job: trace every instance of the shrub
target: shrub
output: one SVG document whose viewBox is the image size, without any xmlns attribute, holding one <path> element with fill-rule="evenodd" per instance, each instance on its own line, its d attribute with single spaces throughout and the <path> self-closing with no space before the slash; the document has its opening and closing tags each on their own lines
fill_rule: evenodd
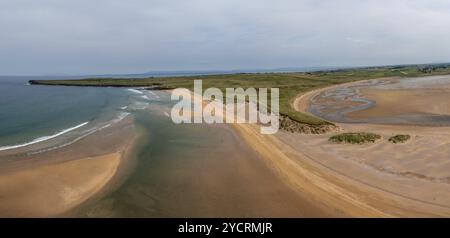
<svg viewBox="0 0 450 238">
<path fill-rule="evenodd" d="M 344 133 L 332 136 L 329 139 L 329 141 L 339 143 L 340 143 L 361 144 L 370 142 L 371 144 L 382 137 L 378 134 L 361 132 L 359 133 Z"/>
<path fill-rule="evenodd" d="M 395 144 L 398 143 L 403 143 L 409 140 L 410 139 L 410 135 L 406 135 L 398 134 L 400 135 L 396 135 L 389 138 L 389 141 Z"/>
</svg>

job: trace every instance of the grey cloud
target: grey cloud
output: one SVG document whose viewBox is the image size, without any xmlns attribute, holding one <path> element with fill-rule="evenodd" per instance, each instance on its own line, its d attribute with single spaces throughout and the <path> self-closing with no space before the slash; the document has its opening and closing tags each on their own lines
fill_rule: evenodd
<svg viewBox="0 0 450 238">
<path fill-rule="evenodd" d="M 0 74 L 93 73 L 120 73 L 143 72 L 151 70 L 266 68 L 306 66 L 342 66 L 434 62 L 449 61 L 450 49 L 447 44 L 450 40 L 450 4 L 446 1 L 407 0 L 389 1 L 369 1 L 347 0 L 340 1 L 250 0 L 189 0 L 150 1 L 138 0 L 125 1 L 111 0 L 39 0 L 18 0 L 14 1 L 0 0 Z"/>
</svg>

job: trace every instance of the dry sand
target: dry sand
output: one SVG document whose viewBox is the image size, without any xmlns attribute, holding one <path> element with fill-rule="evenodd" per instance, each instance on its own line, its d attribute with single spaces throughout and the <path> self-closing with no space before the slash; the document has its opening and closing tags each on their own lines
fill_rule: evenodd
<svg viewBox="0 0 450 238">
<path fill-rule="evenodd" d="M 199 216 L 221 214 L 228 216 L 250 216 L 331 217 L 423 217 L 450 216 L 449 153 L 450 129 L 446 127 L 426 127 L 338 123 L 343 131 L 369 131 L 381 134 L 384 138 L 377 143 L 365 145 L 339 145 L 328 142 L 329 135 L 306 135 L 281 132 L 275 135 L 261 135 L 257 124 L 232 124 L 239 136 L 231 137 L 239 144 L 241 138 L 251 149 L 259 154 L 259 158 L 249 158 L 244 160 L 238 156 L 214 160 L 207 158 L 192 160 L 188 168 L 181 170 L 179 164 L 170 164 L 168 160 L 160 166 L 166 169 L 154 173 L 168 173 L 156 178 L 154 190 L 145 191 L 153 196 L 139 202 L 146 206 L 158 205 L 155 216 Z M 123 166 L 134 137 L 130 123 L 90 136 L 72 145 L 62 149 L 36 155 L 0 160 L 0 216 L 59 216 L 105 190 Z M 347 87 L 353 83 L 319 90 L 302 95 L 293 103 L 296 109 L 303 112 L 307 111 L 311 97 L 325 90 L 332 90 L 337 87 Z M 395 145 L 387 142 L 386 138 L 395 133 L 405 133 L 414 136 L 407 144 Z M 174 183 L 174 178 L 186 178 L 177 191 L 158 190 L 158 184 Z M 164 197 L 164 191 L 170 193 L 157 204 L 158 196 Z M 172 204 L 179 204 L 177 211 L 172 208 Z"/>
<path fill-rule="evenodd" d="M 373 131 L 381 134 L 385 140 L 374 144 L 366 145 L 338 145 L 328 142 L 329 135 L 305 135 L 280 132 L 276 135 L 264 135 L 260 134 L 258 125 L 242 124 L 233 124 L 233 126 L 248 145 L 259 154 L 265 164 L 269 168 L 283 181 L 304 200 L 303 205 L 311 204 L 312 209 L 322 216 L 341 217 L 423 217 L 450 216 L 450 185 L 446 182 L 449 169 L 447 156 L 450 152 L 447 144 L 450 143 L 448 132 L 442 128 L 429 127 L 399 126 L 360 124 L 339 124 L 341 131 Z M 371 84 L 377 81 L 371 80 L 340 85 L 307 93 L 297 98 L 294 103 L 295 108 L 300 111 L 307 112 L 311 97 L 325 90 L 332 90 L 339 87 L 346 87 L 362 84 Z M 414 136 L 411 141 L 402 145 L 395 145 L 386 141 L 386 138 L 395 133 L 409 133 Z M 297 213 L 298 216 L 309 215 Z"/>
<path fill-rule="evenodd" d="M 8 217 L 46 217 L 60 214 L 80 204 L 102 189 L 114 175 L 120 162 L 121 153 L 112 153 L 112 154 L 82 159 L 25 169 L 0 175 L 0 194 L 2 194 L 0 201 L 0 215 Z"/>
<path fill-rule="evenodd" d="M 213 146 L 203 143 L 200 148 L 194 144 L 194 151 L 189 150 L 182 155 L 172 154 L 162 158 L 153 158 L 152 169 L 145 172 L 147 180 L 144 185 L 129 186 L 126 190 L 127 204 L 133 204 L 133 206 L 125 208 L 126 211 L 117 211 L 120 203 L 112 199 L 104 202 L 89 215 L 94 216 L 120 217 L 120 215 L 139 217 L 143 216 L 158 217 L 318 217 L 341 216 L 311 199 L 305 194 L 298 193 L 273 170 L 246 142 L 241 136 L 246 134 L 239 133 L 234 126 L 224 124 L 216 125 L 197 125 L 204 127 L 219 127 L 220 131 L 215 132 L 222 142 Z M 220 117 L 225 117 L 224 113 L 216 112 Z M 107 209 L 114 204 L 117 209 Z M 259 127 L 256 132 L 259 136 Z M 193 93 L 189 95 L 196 97 Z"/>
<path fill-rule="evenodd" d="M 267 171 L 265 176 L 261 176 L 260 183 L 268 179 L 261 179 L 267 176 L 277 182 L 269 186 L 278 186 L 283 189 L 286 185 L 291 188 L 291 195 L 279 193 L 286 201 L 286 205 L 291 207 L 291 211 L 278 208 L 278 213 L 272 213 L 274 204 L 266 203 L 265 209 L 269 215 L 278 214 L 277 216 L 302 217 L 311 217 L 315 216 L 326 217 L 386 217 L 391 215 L 360 199 L 361 194 L 358 187 L 354 187 L 336 174 L 331 173 L 324 168 L 310 160 L 298 151 L 293 149 L 275 135 L 264 135 L 260 133 L 260 125 L 254 124 L 241 124 L 233 123 L 233 127 L 248 146 L 259 154 L 260 161 L 252 161 L 253 167 L 243 166 L 244 161 L 240 161 L 239 169 L 245 174 L 260 173 L 265 171 L 261 169 L 254 170 L 261 161 L 265 164 L 265 169 L 269 168 L 271 172 Z M 222 117 L 235 116 L 232 114 L 227 114 L 224 112 L 215 112 Z M 292 203 L 292 196 L 294 195 L 300 199 L 301 203 Z M 299 208 L 310 212 L 304 213 L 295 210 Z M 248 189 L 259 186 L 257 182 Z M 255 202 L 260 199 L 254 198 Z M 246 178 L 241 175 L 240 178 Z"/>
<path fill-rule="evenodd" d="M 338 123 L 342 131 L 347 132 L 369 131 L 382 135 L 383 139 L 373 144 L 359 145 L 334 144 L 328 141 L 329 135 L 308 135 L 294 134 L 283 132 L 274 137 L 257 140 L 264 141 L 273 140 L 265 148 L 265 154 L 276 152 L 275 148 L 279 147 L 279 155 L 265 156 L 275 167 L 278 163 L 278 171 L 290 180 L 302 192 L 312 190 L 311 197 L 316 197 L 319 201 L 339 210 L 350 216 L 365 217 L 390 216 L 399 217 L 422 216 L 426 217 L 443 216 L 450 217 L 450 163 L 448 157 L 450 153 L 450 127 L 435 127 Z M 359 82 L 345 85 L 340 85 L 307 93 L 298 98 L 294 103 L 297 110 L 307 113 L 311 97 L 321 92 L 363 83 Z M 412 139 L 404 144 L 392 144 L 386 140 L 391 136 L 399 133 L 412 135 Z M 404 110 L 409 107 L 402 108 L 401 97 L 397 98 L 394 104 L 385 103 L 388 99 L 381 97 L 383 101 L 382 105 L 387 108 L 397 105 L 397 109 Z M 412 109 L 421 109 L 419 100 L 423 97 L 413 99 L 406 96 Z M 264 151 L 264 143 L 258 143 L 251 139 L 259 135 L 246 138 L 259 150 Z M 282 167 L 283 160 L 294 165 Z M 313 187 L 317 189 L 321 188 L 324 195 L 314 191 Z M 384 109 L 377 108 L 378 112 L 387 113 Z M 408 94 L 416 96 L 417 92 L 412 92 Z M 294 168 L 295 163 L 298 168 Z"/>
</svg>

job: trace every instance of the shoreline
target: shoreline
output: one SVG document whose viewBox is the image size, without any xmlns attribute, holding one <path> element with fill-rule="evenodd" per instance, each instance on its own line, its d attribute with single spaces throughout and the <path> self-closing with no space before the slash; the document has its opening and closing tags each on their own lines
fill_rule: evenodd
<svg viewBox="0 0 450 238">
<path fill-rule="evenodd" d="M 82 123 L 77 125 L 60 131 L 51 135 L 43 136 L 35 138 L 29 141 L 18 144 L 0 146 L 0 152 L 3 151 L 12 150 L 20 148 L 25 147 L 50 140 L 60 136 L 77 129 L 84 126 L 88 124 L 90 122 L 84 122 Z"/>
<path fill-rule="evenodd" d="M 355 85 L 368 83 L 368 82 L 376 80 L 386 80 L 397 79 L 401 79 L 403 78 L 395 77 L 384 77 L 380 78 L 377 78 L 357 81 L 339 84 L 314 90 L 299 94 L 292 103 L 291 106 L 296 110 L 314 117 L 319 117 L 315 115 L 311 113 L 310 113 L 308 109 L 310 105 L 310 99 L 320 93 L 340 88 L 355 86 Z M 337 124 L 341 124 L 343 123 L 333 122 Z"/>
<path fill-rule="evenodd" d="M 260 135 L 258 130 L 250 125 L 237 124 L 234 127 L 249 146 L 255 151 L 262 156 L 266 165 L 274 171 L 295 191 L 301 196 L 306 198 L 326 211 L 331 212 L 330 217 L 388 217 L 388 215 L 377 209 L 366 204 L 362 203 L 357 200 L 355 195 L 343 189 L 332 182 L 331 176 L 326 176 L 322 173 L 322 169 L 316 168 L 302 156 L 296 155 L 294 159 L 289 154 L 293 152 L 282 142 L 274 136 L 268 135 Z"/>
<path fill-rule="evenodd" d="M 318 118 L 324 120 L 328 120 L 338 125 L 354 125 L 358 124 L 377 125 L 395 126 L 402 127 L 450 127 L 447 120 L 450 118 L 448 105 L 444 102 L 448 100 L 446 96 L 449 90 L 448 85 L 443 82 L 437 83 L 437 80 L 448 79 L 448 76 L 431 76 L 427 77 L 407 78 L 380 78 L 336 85 L 316 90 L 300 95 L 293 101 L 292 106 L 298 111 Z M 411 83 L 418 82 L 422 83 L 429 81 L 428 85 L 424 85 L 420 89 L 420 84 L 409 89 Z"/>
<path fill-rule="evenodd" d="M 117 175 L 126 165 L 128 158 L 137 138 L 131 117 L 89 135 L 69 145 L 53 150 L 31 155 L 22 155 L 17 158 L 13 155 L 5 155 L 0 161 L 0 217 L 58 217 L 64 214 L 70 214 L 73 209 L 82 205 L 111 187 L 118 180 Z"/>
<path fill-rule="evenodd" d="M 283 187 L 284 194 L 278 197 L 288 198 L 292 205 L 296 202 L 296 208 L 303 206 L 308 212 L 299 215 L 334 217 L 409 217 L 414 216 L 425 217 L 450 216 L 450 189 L 445 192 L 448 185 L 422 181 L 418 178 L 392 174 L 360 161 L 348 159 L 344 156 L 355 150 L 356 155 L 363 153 L 369 154 L 379 147 L 388 152 L 394 148 L 398 154 L 407 154 L 402 147 L 394 147 L 385 141 L 361 146 L 334 145 L 327 142 L 328 135 L 335 132 L 319 135 L 294 134 L 282 131 L 274 135 L 261 135 L 257 124 L 233 124 L 225 127 L 235 132 L 237 136 L 232 136 L 232 144 L 243 144 L 259 156 L 254 159 L 243 159 L 238 156 L 229 162 L 210 162 L 198 160 L 186 170 L 184 176 L 188 176 L 199 167 L 209 166 L 216 169 L 216 173 L 203 172 L 206 177 L 225 188 L 234 184 L 223 180 L 216 174 L 231 173 L 223 165 L 239 166 L 240 177 L 233 180 L 250 179 L 245 184 L 252 187 L 255 181 L 266 181 L 275 180 L 271 184 L 277 188 L 260 189 L 250 189 L 249 194 L 240 196 L 263 203 L 255 197 L 259 193 L 263 194 Z M 131 118 L 127 118 L 110 127 L 92 134 L 69 146 L 23 158 L 13 158 L 8 161 L 0 160 L 0 171 L 4 172 L 0 177 L 10 184 L 19 183 L 13 186 L 0 183 L 0 194 L 18 194 L 33 200 L 33 191 L 28 191 L 27 186 L 44 188 L 49 185 L 48 180 L 57 181 L 66 176 L 68 181 L 76 185 L 68 186 L 70 191 L 78 191 L 75 195 L 61 189 L 52 192 L 57 202 L 52 201 L 52 206 L 45 205 L 47 199 L 41 199 L 40 204 L 41 209 L 30 209 L 30 205 L 37 202 L 26 199 L 19 204 L 9 205 L 11 197 L 0 197 L 0 216 L 45 217 L 65 216 L 78 217 L 77 208 L 81 209 L 118 187 L 133 167 L 130 157 L 138 137 Z M 381 133 L 384 139 L 392 132 L 407 132 L 417 127 L 399 127 L 391 125 L 377 125 L 336 123 L 342 131 L 368 130 Z M 294 100 L 294 108 L 308 114 L 307 110 L 309 98 L 320 92 L 338 87 L 346 87 L 375 79 L 371 79 L 318 89 L 301 95 Z M 294 210 L 290 211 L 281 205 L 268 205 L 267 209 L 261 214 L 297 214 Z M 99 169 L 94 172 L 86 172 L 85 181 L 76 181 L 80 173 L 70 174 L 74 167 L 88 169 L 93 166 Z M 218 192 L 222 189 L 213 190 L 211 181 L 202 181 L 197 180 L 193 182 L 203 185 L 202 189 Z M 415 136 L 412 141 L 400 146 L 412 146 L 424 140 Z M 432 128 L 424 128 L 419 130 L 428 137 L 436 131 Z M 216 204 L 206 195 L 201 197 L 208 206 Z M 232 212 L 235 207 L 230 203 L 229 214 L 241 214 Z M 205 212 L 220 211 L 210 206 Z M 434 198 L 433 191 L 445 191 Z M 56 180 L 52 171 L 61 171 Z M 230 195 L 214 199 L 231 199 Z M 241 186 L 234 192 L 239 192 L 246 187 Z M 173 216 L 180 213 L 171 210 Z M 129 138 L 129 143 L 124 143 L 125 138 Z M 255 203 L 251 209 L 259 208 Z M 328 150 L 336 154 L 327 154 Z M 91 183 L 86 185 L 88 179 Z"/>
<path fill-rule="evenodd" d="M 324 215 L 324 217 L 390 217 L 390 215 L 385 213 L 370 205 L 358 200 L 358 194 L 344 188 L 339 184 L 334 183 L 337 177 L 323 172 L 323 169 L 307 160 L 303 155 L 297 155 L 292 158 L 292 154 L 299 152 L 293 150 L 275 135 L 261 135 L 257 124 L 235 123 L 228 125 L 239 134 L 238 138 L 246 144 L 252 150 L 259 155 L 259 158 L 266 168 L 273 172 L 275 176 L 291 189 L 294 194 L 308 203 L 320 214 Z M 218 115 L 222 117 L 233 116 L 222 112 Z M 192 91 L 191 93 L 192 97 L 198 97 Z"/>
<path fill-rule="evenodd" d="M 365 199 L 365 203 L 372 204 L 376 207 L 390 207 L 384 210 L 395 216 L 448 216 L 450 212 L 450 204 L 448 191 L 449 185 L 444 183 L 422 180 L 422 175 L 415 177 L 414 172 L 397 173 L 385 169 L 382 163 L 388 163 L 390 157 L 399 159 L 407 156 L 410 150 L 415 148 L 419 151 L 409 158 L 418 160 L 423 153 L 430 153 L 424 148 L 418 149 L 425 143 L 433 143 L 439 146 L 438 140 L 432 138 L 448 138 L 449 131 L 447 129 L 419 126 L 376 125 L 366 124 L 336 123 L 342 131 L 352 132 L 357 131 L 375 132 L 381 134 L 384 139 L 373 144 L 359 146 L 355 145 L 336 145 L 328 142 L 328 134 L 312 136 L 283 133 L 277 136 L 284 144 L 294 150 L 292 154 L 297 153 L 297 157 L 292 160 L 308 160 L 312 163 L 316 163 L 322 171 L 331 170 L 334 176 L 344 176 L 347 184 L 354 184 L 359 191 L 366 191 L 355 194 L 359 197 L 366 197 L 375 196 L 380 197 L 379 201 Z M 318 93 L 329 90 L 364 83 L 364 80 L 320 89 L 301 95 L 294 101 L 295 109 L 308 114 L 309 99 Z M 413 139 L 403 145 L 394 146 L 388 142 L 386 138 L 395 133 L 412 133 Z M 432 158 L 438 161 L 445 161 L 446 150 L 436 149 L 436 151 L 443 151 Z M 365 154 L 366 160 L 358 159 L 360 154 Z M 419 169 L 423 166 L 411 167 L 403 169 Z M 399 164 L 395 169 L 399 169 L 406 165 Z M 430 173 L 441 174 L 430 170 Z M 378 154 L 380 150 L 385 154 Z M 381 160 L 384 156 L 388 158 Z M 369 196 L 367 191 L 371 191 Z M 405 205 L 395 205 L 401 203 Z"/>
<path fill-rule="evenodd" d="M 340 170 L 345 163 L 341 163 L 326 165 L 327 161 L 318 160 L 313 156 L 304 153 L 302 149 L 315 147 L 307 145 L 300 149 L 290 142 L 298 140 L 307 140 L 311 138 L 324 137 L 324 135 L 298 135 L 280 131 L 277 135 L 260 135 L 257 125 L 249 124 L 231 124 L 232 128 L 238 132 L 240 138 L 254 151 L 259 154 L 266 166 L 270 169 L 290 187 L 298 196 L 315 205 L 319 210 L 326 211 L 330 217 L 407 217 L 414 216 L 425 217 L 446 216 L 450 215 L 450 207 L 442 206 L 437 203 L 424 201 L 401 193 L 396 193 L 377 185 L 372 184 L 344 173 Z M 317 90 L 307 94 L 311 95 L 316 94 Z M 359 169 L 364 176 L 365 170 Z M 329 90 L 329 88 L 324 88 L 319 90 Z M 353 166 L 352 170 L 358 169 Z M 359 82 L 353 82 L 349 85 Z"/>
</svg>

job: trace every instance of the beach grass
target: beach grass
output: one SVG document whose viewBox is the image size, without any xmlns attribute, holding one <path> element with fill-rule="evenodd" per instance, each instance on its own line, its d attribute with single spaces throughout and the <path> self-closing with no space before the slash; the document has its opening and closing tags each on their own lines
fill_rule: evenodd
<svg viewBox="0 0 450 238">
<path fill-rule="evenodd" d="M 29 82 L 33 84 L 58 85 L 71 86 L 101 86 L 124 87 L 152 87 L 155 89 L 165 89 L 184 88 L 193 89 L 193 81 L 199 79 L 203 80 L 203 89 L 213 87 L 223 90 L 227 88 L 279 88 L 280 96 L 280 113 L 300 123 L 314 126 L 329 125 L 333 124 L 327 121 L 296 111 L 293 107 L 293 102 L 300 94 L 320 88 L 355 81 L 386 77 L 411 77 L 450 74 L 450 66 L 435 68 L 430 72 L 422 70 L 423 66 L 415 66 L 397 66 L 347 69 L 326 71 L 288 73 L 245 73 L 214 75 L 190 76 L 164 77 L 132 78 L 90 78 L 75 80 L 34 80 Z"/>
<path fill-rule="evenodd" d="M 344 143 L 357 144 L 372 143 L 379 139 L 381 139 L 381 136 L 377 134 L 364 132 L 360 132 L 356 133 L 344 133 L 335 135 L 330 137 L 329 141 L 337 143 Z"/>
<path fill-rule="evenodd" d="M 388 139 L 390 143 L 391 142 L 395 144 L 400 143 L 404 143 L 410 139 L 412 137 L 409 135 L 398 134 L 398 135 L 393 136 Z"/>
</svg>

